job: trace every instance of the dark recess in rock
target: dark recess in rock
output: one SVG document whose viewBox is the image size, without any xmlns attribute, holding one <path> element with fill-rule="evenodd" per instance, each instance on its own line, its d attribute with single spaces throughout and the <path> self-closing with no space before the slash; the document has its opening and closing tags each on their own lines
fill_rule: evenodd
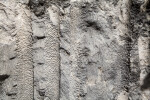
<svg viewBox="0 0 150 100">
<path fill-rule="evenodd" d="M 46 90 L 43 89 L 39 90 L 39 94 L 40 96 L 44 96 L 45 95 L 45 91 Z"/>
<path fill-rule="evenodd" d="M 40 16 L 44 14 L 45 13 L 46 5 L 46 0 L 30 0 L 28 6 L 30 7 L 31 11 L 33 11 L 36 16 Z"/>
<path fill-rule="evenodd" d="M 37 41 L 37 40 L 41 40 L 47 38 L 44 36 L 35 36 L 32 38 L 34 43 L 38 42 Z"/>
<path fill-rule="evenodd" d="M 143 85 L 141 87 L 142 92 L 143 91 L 150 88 L 150 72 L 145 78 L 143 81 Z"/>
<path fill-rule="evenodd" d="M 16 58 L 16 56 L 12 56 L 14 57 L 9 58 L 9 60 L 12 60 Z"/>
<path fill-rule="evenodd" d="M 90 21 L 85 21 L 87 25 L 85 26 L 90 27 L 91 27 L 95 29 L 96 30 L 101 31 L 101 27 L 97 25 L 99 24 L 93 21 L 88 20 Z"/>
<path fill-rule="evenodd" d="M 146 7 L 146 12 L 150 13 L 150 3 L 149 1 Z"/>
<path fill-rule="evenodd" d="M 9 75 L 5 74 L 4 75 L 0 75 L 0 81 L 3 81 L 9 77 Z"/>
<path fill-rule="evenodd" d="M 59 49 L 64 51 L 67 55 L 70 55 L 70 52 L 64 48 L 62 47 L 59 48 Z"/>
<path fill-rule="evenodd" d="M 6 95 L 11 96 L 18 94 L 16 93 L 6 93 Z"/>
<path fill-rule="evenodd" d="M 38 36 L 36 37 L 38 40 L 46 38 L 45 36 L 41 36 L 41 37 Z"/>
<path fill-rule="evenodd" d="M 39 65 L 44 65 L 44 63 L 36 63 Z"/>
</svg>

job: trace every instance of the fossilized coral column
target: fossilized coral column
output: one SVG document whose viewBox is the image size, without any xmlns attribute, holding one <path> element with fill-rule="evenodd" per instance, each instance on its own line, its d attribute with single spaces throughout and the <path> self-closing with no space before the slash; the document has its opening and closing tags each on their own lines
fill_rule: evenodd
<svg viewBox="0 0 150 100">
<path fill-rule="evenodd" d="M 60 64 L 59 62 L 60 58 L 59 57 L 59 10 L 57 6 L 53 5 L 51 6 L 47 9 L 49 13 L 50 23 L 49 22 L 45 22 L 46 28 L 46 33 L 45 46 L 44 50 L 45 48 L 45 63 L 46 67 L 47 67 L 45 71 L 47 72 L 45 74 L 47 75 L 48 83 L 47 82 L 46 87 L 47 85 L 45 95 L 46 96 L 50 99 L 47 100 L 59 100 L 59 81 L 60 79 L 59 72 L 60 74 L 59 69 Z"/>
<path fill-rule="evenodd" d="M 31 17 L 30 12 L 27 8 L 26 5 L 18 4 L 16 8 L 18 9 L 18 14 L 15 20 L 16 22 L 17 28 L 17 32 L 16 36 L 17 40 L 17 53 L 18 61 L 17 65 L 18 75 L 18 100 L 33 100 L 33 69 L 32 52 L 32 36 L 31 21 Z"/>
</svg>

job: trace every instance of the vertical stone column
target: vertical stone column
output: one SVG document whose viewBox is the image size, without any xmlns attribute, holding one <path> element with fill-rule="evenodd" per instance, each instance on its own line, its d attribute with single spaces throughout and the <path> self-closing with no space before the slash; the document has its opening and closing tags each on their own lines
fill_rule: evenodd
<svg viewBox="0 0 150 100">
<path fill-rule="evenodd" d="M 86 68 L 87 67 L 80 68 L 80 66 L 78 66 L 79 53 L 78 49 L 80 48 L 78 48 L 80 41 L 81 40 L 77 41 L 77 39 L 81 39 L 78 36 L 79 33 L 81 36 L 81 32 L 78 29 L 79 24 L 80 22 L 81 10 L 77 7 L 75 6 L 77 5 L 73 5 L 71 8 L 70 13 L 71 17 L 70 15 L 71 20 L 70 23 L 71 40 L 71 44 L 72 56 L 71 54 L 72 65 L 70 71 L 71 71 L 70 74 L 70 81 L 69 79 L 70 83 L 69 81 L 70 85 L 70 91 L 69 95 L 71 100 L 81 100 L 83 99 L 81 95 L 83 94 L 84 96 L 84 92 L 82 86 L 84 86 L 86 81 L 85 82 L 86 76 L 86 72 L 85 74 Z M 80 76 L 81 74 L 85 76 L 81 77 L 83 76 Z M 83 60 L 81 59 L 80 59 L 81 61 Z M 83 78 L 83 81 L 82 79 Z"/>
<path fill-rule="evenodd" d="M 18 100 L 33 100 L 33 69 L 32 52 L 32 36 L 31 21 L 31 17 L 30 12 L 26 6 L 27 5 L 17 4 L 16 8 L 17 10 L 18 15 L 17 15 L 15 20 L 16 22 L 17 31 L 16 35 L 17 41 L 17 55 L 18 63 L 17 61 L 18 79 L 17 83 L 18 87 Z"/>
<path fill-rule="evenodd" d="M 44 47 L 45 53 L 45 67 L 46 67 L 44 72 L 46 76 L 48 81 L 47 82 L 46 84 L 45 82 L 46 88 L 45 95 L 47 99 L 48 100 L 59 100 L 59 82 L 60 78 L 59 74 L 60 74 L 59 68 L 60 64 L 59 49 L 59 8 L 55 5 L 51 5 L 47 10 L 49 15 L 49 19 L 51 19 L 47 22 L 45 21 L 46 32 L 45 37 L 46 35 L 45 44 L 45 49 Z"/>
<path fill-rule="evenodd" d="M 32 17 L 32 21 L 33 37 L 34 41 L 33 45 L 33 49 L 34 77 L 34 98 L 37 100 L 59 100 L 59 89 L 60 73 L 59 69 L 60 65 L 59 46 L 59 7 L 55 6 L 57 5 L 49 1 L 37 1 L 31 0 L 30 5 L 32 12 L 33 10 Z M 56 1 L 53 2 L 56 3 Z"/>
</svg>

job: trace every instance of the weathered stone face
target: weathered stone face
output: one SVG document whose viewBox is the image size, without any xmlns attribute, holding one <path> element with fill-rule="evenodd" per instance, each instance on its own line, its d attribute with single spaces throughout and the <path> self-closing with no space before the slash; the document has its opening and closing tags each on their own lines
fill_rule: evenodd
<svg viewBox="0 0 150 100">
<path fill-rule="evenodd" d="M 0 0 L 0 100 L 129 100 L 149 100 L 150 98 L 149 83 L 150 77 L 149 73 L 150 59 L 149 43 L 150 45 L 149 31 L 149 13 L 148 0 L 92 0 Z M 146 12 L 141 12 L 141 9 L 146 9 Z"/>
</svg>

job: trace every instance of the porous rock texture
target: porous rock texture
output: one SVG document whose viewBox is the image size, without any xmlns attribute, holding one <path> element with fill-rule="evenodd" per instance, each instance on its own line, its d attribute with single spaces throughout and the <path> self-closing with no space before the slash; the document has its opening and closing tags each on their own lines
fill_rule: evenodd
<svg viewBox="0 0 150 100">
<path fill-rule="evenodd" d="M 146 12 L 142 12 L 140 9 L 142 4 L 148 0 L 0 0 L 0 100 L 150 100 L 150 44 L 150 38 L 149 11 L 150 5 L 146 5 Z"/>
</svg>

